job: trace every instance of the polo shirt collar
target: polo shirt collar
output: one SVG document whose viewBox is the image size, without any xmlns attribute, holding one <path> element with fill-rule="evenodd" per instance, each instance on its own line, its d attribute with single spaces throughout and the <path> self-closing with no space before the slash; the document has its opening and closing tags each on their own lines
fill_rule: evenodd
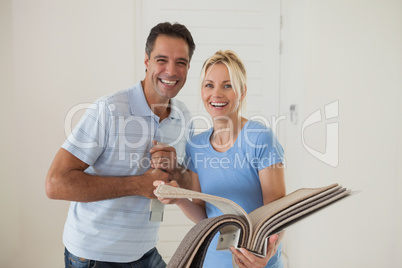
<svg viewBox="0 0 402 268">
<path fill-rule="evenodd" d="M 183 114 L 180 108 L 181 108 L 178 101 L 174 99 L 170 99 L 171 110 L 170 111 L 169 117 L 172 119 L 179 119 L 183 117 Z M 179 110 L 181 111 L 178 111 Z"/>
<path fill-rule="evenodd" d="M 157 117 L 159 120 L 159 117 L 153 113 L 148 104 L 145 97 L 144 91 L 140 80 L 139 82 L 132 87 L 129 91 L 129 100 L 131 112 L 133 115 L 144 116 L 148 116 Z M 179 103 L 174 99 L 170 99 L 170 104 L 174 107 L 171 107 L 171 112 L 170 110 L 169 118 L 174 119 L 179 119 L 182 117 L 178 111 L 176 110 L 181 108 L 180 107 Z"/>
<path fill-rule="evenodd" d="M 151 116 L 153 113 L 150 108 L 146 100 L 143 89 L 141 83 L 141 81 L 140 81 L 132 87 L 129 91 L 129 100 L 131 112 L 133 115 L 146 116 Z"/>
</svg>

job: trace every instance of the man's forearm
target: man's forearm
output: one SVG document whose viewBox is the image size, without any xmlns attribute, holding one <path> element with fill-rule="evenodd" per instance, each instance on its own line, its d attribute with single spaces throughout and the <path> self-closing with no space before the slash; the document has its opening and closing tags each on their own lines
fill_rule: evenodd
<svg viewBox="0 0 402 268">
<path fill-rule="evenodd" d="M 173 179 L 171 175 L 158 169 L 150 169 L 142 175 L 135 176 L 115 177 L 110 177 L 91 175 L 84 172 L 89 166 L 89 165 L 80 160 L 64 149 L 60 149 L 56 155 L 47 175 L 46 180 L 46 193 L 49 198 L 73 201 L 86 202 L 90 202 L 132 195 L 141 195 L 148 198 L 155 198 L 153 191 L 153 181 L 160 180 L 168 182 Z"/>
<path fill-rule="evenodd" d="M 46 187 L 49 198 L 82 202 L 90 202 L 126 196 L 133 195 L 146 195 L 145 190 L 147 188 L 142 186 L 142 182 L 146 180 L 140 176 L 116 177 L 105 177 L 86 174 L 85 172 L 76 170 L 77 171 L 70 171 L 62 175 L 54 175 L 48 179 Z"/>
</svg>

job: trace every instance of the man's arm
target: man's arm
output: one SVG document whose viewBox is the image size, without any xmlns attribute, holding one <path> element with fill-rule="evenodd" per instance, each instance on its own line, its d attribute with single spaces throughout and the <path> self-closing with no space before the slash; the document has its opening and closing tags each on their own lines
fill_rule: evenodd
<svg viewBox="0 0 402 268">
<path fill-rule="evenodd" d="M 157 169 L 151 169 L 142 175 L 137 176 L 115 177 L 107 177 L 91 175 L 84 172 L 88 167 L 88 165 L 73 155 L 65 149 L 61 148 L 56 155 L 46 177 L 46 193 L 49 198 L 83 202 L 90 202 L 132 195 L 141 195 L 148 198 L 155 198 L 153 191 L 154 190 L 153 181 L 160 180 L 167 182 L 174 178 L 170 174 Z"/>
</svg>

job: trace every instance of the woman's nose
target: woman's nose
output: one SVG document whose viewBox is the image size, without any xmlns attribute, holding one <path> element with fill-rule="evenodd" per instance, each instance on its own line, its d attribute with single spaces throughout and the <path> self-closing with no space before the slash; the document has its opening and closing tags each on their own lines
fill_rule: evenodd
<svg viewBox="0 0 402 268">
<path fill-rule="evenodd" d="M 214 97 L 218 97 L 216 98 L 222 97 L 223 93 L 222 95 L 222 91 L 219 87 L 215 87 L 212 91 L 212 96 Z"/>
</svg>

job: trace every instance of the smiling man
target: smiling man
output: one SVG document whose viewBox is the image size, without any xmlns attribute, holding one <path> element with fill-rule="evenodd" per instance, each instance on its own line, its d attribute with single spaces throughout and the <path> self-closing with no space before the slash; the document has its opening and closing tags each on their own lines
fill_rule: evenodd
<svg viewBox="0 0 402 268">
<path fill-rule="evenodd" d="M 144 80 L 130 88 L 101 98 L 88 108 L 85 114 L 57 153 L 46 178 L 46 192 L 49 198 L 71 201 L 63 236 L 65 248 L 65 267 L 166 267 L 155 247 L 160 223 L 149 221 L 150 205 L 151 199 L 155 198 L 153 182 L 157 180 L 169 181 L 173 179 L 181 181 L 183 174 L 180 166 L 175 164 L 184 158 L 186 138 L 192 133 L 185 133 L 186 129 L 192 129 L 189 112 L 184 104 L 174 98 L 185 84 L 190 62 L 195 46 L 192 36 L 186 27 L 180 24 L 161 23 L 152 28 L 147 40 L 145 58 L 146 74 Z M 155 156 L 166 156 L 169 164 L 165 170 L 151 168 Z M 173 147 L 160 145 L 154 146 L 155 140 Z"/>
</svg>

